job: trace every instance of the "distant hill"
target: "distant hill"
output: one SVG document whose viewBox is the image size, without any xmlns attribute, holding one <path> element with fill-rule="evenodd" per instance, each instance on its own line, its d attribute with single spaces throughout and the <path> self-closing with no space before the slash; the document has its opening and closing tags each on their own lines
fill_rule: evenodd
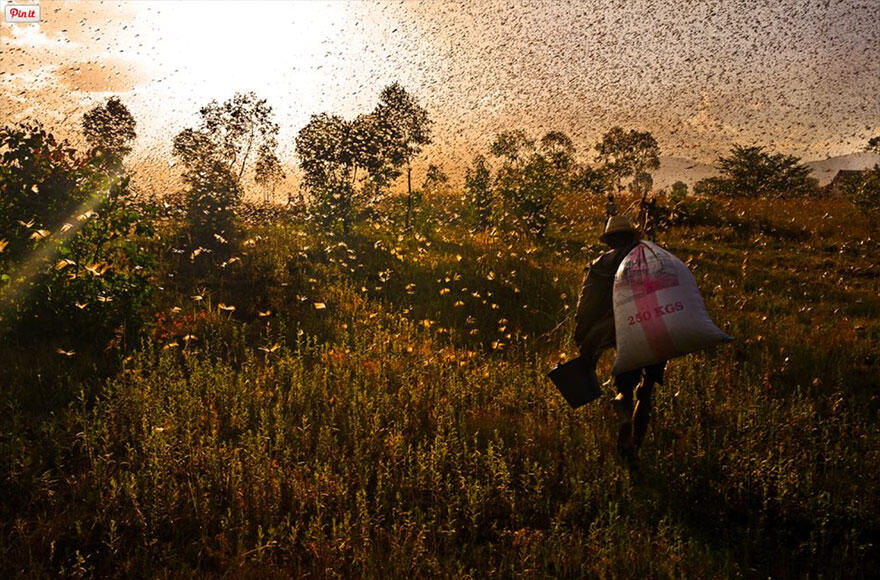
<svg viewBox="0 0 880 580">
<path fill-rule="evenodd" d="M 655 189 L 667 188 L 677 181 L 683 181 L 691 187 L 698 180 L 717 175 L 717 171 L 712 165 L 678 157 L 660 157 L 661 167 L 653 173 Z M 816 178 L 820 185 L 826 185 L 841 170 L 859 170 L 873 167 L 880 162 L 880 155 L 869 152 L 858 152 L 824 159 L 804 163 L 813 170 L 812 177 Z"/>
<path fill-rule="evenodd" d="M 698 180 L 717 175 L 717 171 L 712 165 L 691 160 L 686 158 L 676 157 L 660 157 L 660 168 L 652 174 L 654 181 L 654 187 L 658 189 L 663 188 L 667 188 L 677 181 L 684 181 L 690 188 Z"/>
<path fill-rule="evenodd" d="M 870 168 L 876 164 L 880 163 L 880 155 L 869 152 L 859 152 L 806 163 L 813 171 L 812 176 L 818 180 L 820 185 L 824 185 L 831 181 L 838 171 L 843 170 L 858 170 Z"/>
</svg>

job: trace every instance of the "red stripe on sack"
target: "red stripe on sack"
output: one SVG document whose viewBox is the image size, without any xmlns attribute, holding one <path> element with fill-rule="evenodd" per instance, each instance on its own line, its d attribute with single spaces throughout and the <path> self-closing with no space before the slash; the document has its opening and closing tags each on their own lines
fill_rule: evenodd
<svg viewBox="0 0 880 580">
<path fill-rule="evenodd" d="M 667 326 L 662 316 L 657 316 L 655 310 L 659 305 L 656 291 L 664 287 L 648 274 L 633 281 L 632 291 L 636 298 L 635 303 L 637 312 L 642 313 L 648 312 L 650 317 L 647 321 L 643 319 L 640 323 L 649 347 L 660 362 L 674 357 L 676 350 Z M 636 259 L 644 264 L 644 272 L 648 273 L 647 262 L 643 244 L 636 249 L 638 253 Z"/>
</svg>

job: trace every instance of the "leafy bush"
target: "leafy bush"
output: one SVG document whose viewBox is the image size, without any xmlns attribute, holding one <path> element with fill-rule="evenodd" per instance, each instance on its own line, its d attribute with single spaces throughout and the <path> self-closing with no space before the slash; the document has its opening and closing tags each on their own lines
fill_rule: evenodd
<svg viewBox="0 0 880 580">
<path fill-rule="evenodd" d="M 483 155 L 476 155 L 471 166 L 465 170 L 465 199 L 469 207 L 474 213 L 474 221 L 477 228 L 481 230 L 488 228 L 491 223 L 493 200 L 493 193 L 491 183 L 491 174 L 486 159 Z"/>
<path fill-rule="evenodd" d="M 134 334 L 142 326 L 142 313 L 148 305 L 152 294 L 150 275 L 156 264 L 156 257 L 143 245 L 144 239 L 153 236 L 154 230 L 151 221 L 143 214 L 124 205 L 120 200 L 108 197 L 99 204 L 93 216 L 85 222 L 77 234 L 58 246 L 55 265 L 45 274 L 43 290 L 36 291 L 31 309 L 36 317 L 45 318 L 53 333 L 73 337 L 82 336 L 81 329 L 86 326 L 99 344 L 103 344 L 114 335 L 123 339 Z"/>
<path fill-rule="evenodd" d="M 734 146 L 729 155 L 720 157 L 716 164 L 722 176 L 704 179 L 695 184 L 694 191 L 697 195 L 722 195 L 736 197 L 771 198 L 787 198 L 817 194 L 817 181 L 809 176 L 811 169 L 800 163 L 800 158 L 790 155 L 766 153 L 763 147 L 755 146 L 750 147 Z"/>
<path fill-rule="evenodd" d="M 732 196 L 732 190 L 729 181 L 723 178 L 717 177 L 710 177 L 698 181 L 694 184 L 693 191 L 695 196 L 709 196 L 713 197 L 726 196 Z"/>
<path fill-rule="evenodd" d="M 77 158 L 75 150 L 65 141 L 59 142 L 39 122 L 30 121 L 0 128 L 0 226 L 0 230 L 7 244 L 0 256 L 6 263 L 16 260 L 33 249 L 47 234 L 57 230 L 76 209 L 87 201 L 100 182 L 100 175 L 86 168 L 84 159 Z"/>
<path fill-rule="evenodd" d="M 241 190 L 238 181 L 227 165 L 220 162 L 214 162 L 186 175 L 185 179 L 189 186 L 185 194 L 186 222 L 191 247 L 195 252 L 200 248 L 207 248 L 216 253 L 218 258 L 223 259 L 228 253 L 229 241 L 235 239 L 236 233 L 234 221 L 235 211 L 241 197 Z"/>
<path fill-rule="evenodd" d="M 676 226 L 686 225 L 690 226 L 703 225 L 719 225 L 722 221 L 720 217 L 715 210 L 712 202 L 709 198 L 703 197 L 692 197 L 679 201 L 672 207 L 665 222 L 669 225 Z"/>
<path fill-rule="evenodd" d="M 53 336 L 60 345 L 83 341 L 103 345 L 115 334 L 122 338 L 140 326 L 140 314 L 150 295 L 149 275 L 156 259 L 141 243 L 153 234 L 152 223 L 144 214 L 127 205 L 129 178 L 109 168 L 99 150 L 81 156 L 65 142 L 60 143 L 38 123 L 30 122 L 0 129 L 0 142 L 4 148 L 0 170 L 2 177 L 2 227 L 10 236 L 6 256 L 0 264 L 0 305 L 4 318 L 16 332 L 17 338 Z"/>
<path fill-rule="evenodd" d="M 850 183 L 844 184 L 844 195 L 854 203 L 859 208 L 865 210 L 876 210 L 880 209 L 880 165 L 875 165 L 874 169 L 865 171 L 858 179 Z"/>
<path fill-rule="evenodd" d="M 683 200 L 687 197 L 688 189 L 688 185 L 681 181 L 677 181 L 672 184 L 670 192 L 670 198 L 675 202 L 679 202 Z"/>
</svg>

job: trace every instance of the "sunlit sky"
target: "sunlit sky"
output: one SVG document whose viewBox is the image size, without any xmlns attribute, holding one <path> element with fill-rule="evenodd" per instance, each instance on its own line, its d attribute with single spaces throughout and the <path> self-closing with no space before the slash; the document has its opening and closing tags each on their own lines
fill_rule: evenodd
<svg viewBox="0 0 880 580">
<path fill-rule="evenodd" d="M 709 163 L 735 143 L 758 143 L 811 160 L 858 151 L 880 128 L 880 8 L 878 0 L 805 2 L 786 0 L 648 1 L 644 0 L 528 1 L 316 2 L 44 2 L 41 24 L 1 24 L 0 119 L 9 123 L 32 115 L 60 132 L 77 130 L 83 112 L 117 93 L 137 118 L 139 138 L 133 156 L 143 162 L 168 164 L 172 135 L 196 122 L 197 109 L 213 99 L 225 100 L 238 91 L 252 90 L 269 101 L 281 126 L 279 138 L 281 161 L 293 166 L 293 139 L 312 113 L 331 112 L 351 118 L 372 108 L 383 86 L 398 80 L 427 108 L 435 123 L 435 143 L 425 150 L 425 157 L 454 171 L 474 153 L 484 151 L 496 130 L 523 128 L 536 136 L 555 128 L 572 135 L 584 161 L 601 133 L 614 125 L 652 131 L 665 154 Z"/>
</svg>

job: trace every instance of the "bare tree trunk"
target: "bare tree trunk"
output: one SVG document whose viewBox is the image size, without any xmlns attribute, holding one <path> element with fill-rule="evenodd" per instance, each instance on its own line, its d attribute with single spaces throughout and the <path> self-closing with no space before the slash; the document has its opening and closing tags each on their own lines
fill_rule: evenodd
<svg viewBox="0 0 880 580">
<path fill-rule="evenodd" d="M 248 146 L 244 156 L 238 178 L 240 184 L 242 178 L 245 167 L 246 161 L 252 146 L 253 142 L 253 127 L 250 134 Z"/>
<path fill-rule="evenodd" d="M 405 220 L 405 229 L 408 230 L 409 226 L 410 216 L 412 204 L 411 172 L 411 167 L 408 161 L 407 166 L 407 184 L 408 188 L 407 203 L 406 215 Z"/>
</svg>

